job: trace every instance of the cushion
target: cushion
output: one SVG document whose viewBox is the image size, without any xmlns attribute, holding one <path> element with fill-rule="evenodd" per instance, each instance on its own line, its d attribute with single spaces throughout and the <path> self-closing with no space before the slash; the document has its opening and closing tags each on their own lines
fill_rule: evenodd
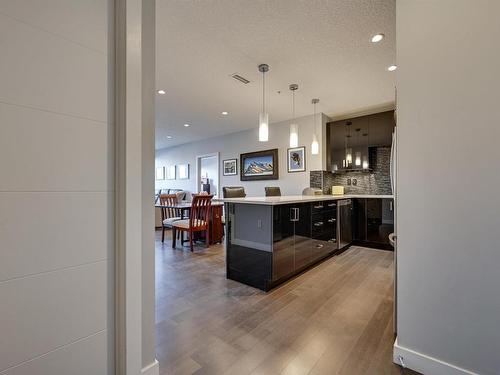
<svg viewBox="0 0 500 375">
<path fill-rule="evenodd" d="M 169 218 L 163 220 L 163 225 L 168 226 L 172 226 L 173 222 L 177 221 L 181 219 L 180 217 L 173 217 Z"/>
<path fill-rule="evenodd" d="M 179 228 L 187 229 L 190 227 L 189 224 L 190 219 L 185 219 L 183 220 L 178 220 L 173 223 L 172 226 Z M 204 226 L 206 222 L 203 220 L 198 219 L 197 221 L 196 219 L 194 225 L 198 227 L 200 226 Z"/>
</svg>

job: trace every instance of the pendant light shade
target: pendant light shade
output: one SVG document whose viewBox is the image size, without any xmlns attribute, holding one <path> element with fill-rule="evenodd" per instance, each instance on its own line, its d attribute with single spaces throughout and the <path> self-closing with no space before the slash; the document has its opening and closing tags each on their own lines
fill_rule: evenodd
<svg viewBox="0 0 500 375">
<path fill-rule="evenodd" d="M 345 158 L 347 165 L 348 167 L 351 163 L 352 165 L 352 148 L 347 148 L 346 151 L 346 160 Z"/>
<path fill-rule="evenodd" d="M 289 147 L 292 148 L 298 147 L 298 124 L 295 123 L 295 92 L 298 88 L 298 84 L 290 84 L 289 88 L 292 92 L 292 123 L 290 124 L 289 141 Z"/>
<path fill-rule="evenodd" d="M 319 144 L 316 131 L 316 105 L 319 101 L 319 99 L 312 99 L 311 103 L 313 104 L 314 115 L 313 117 L 314 125 L 314 130 L 313 137 L 311 145 L 311 154 L 314 155 L 318 155 L 319 153 Z"/>
<path fill-rule="evenodd" d="M 262 74 L 263 83 L 262 86 L 263 93 L 262 91 L 262 110 L 259 116 L 259 142 L 267 142 L 269 138 L 269 116 L 266 111 L 265 104 L 265 73 L 269 71 L 269 66 L 266 64 L 261 64 L 257 67 Z"/>
<path fill-rule="evenodd" d="M 314 155 L 318 155 L 319 153 L 319 143 L 316 134 L 313 134 L 313 140 L 311 144 L 311 153 Z"/>
<path fill-rule="evenodd" d="M 355 165 L 357 166 L 361 166 L 361 152 L 356 152 L 355 155 Z"/>
<path fill-rule="evenodd" d="M 298 147 L 298 125 L 293 123 L 293 124 L 290 125 L 289 146 L 292 148 Z"/>
<path fill-rule="evenodd" d="M 362 168 L 364 169 L 368 169 L 369 167 L 369 162 L 367 157 L 365 156 L 363 157 L 363 161 Z"/>
<path fill-rule="evenodd" d="M 259 141 L 262 142 L 267 142 L 269 137 L 269 118 L 268 113 L 261 112 L 259 116 Z"/>
</svg>

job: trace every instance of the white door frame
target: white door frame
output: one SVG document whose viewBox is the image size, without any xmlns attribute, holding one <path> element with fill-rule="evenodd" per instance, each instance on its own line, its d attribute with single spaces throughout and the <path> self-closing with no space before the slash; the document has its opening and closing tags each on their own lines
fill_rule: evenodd
<svg viewBox="0 0 500 375">
<path fill-rule="evenodd" d="M 159 375 L 159 369 L 155 354 L 154 250 L 154 193 L 155 65 L 155 0 L 109 0 L 112 7 L 114 3 L 114 32 L 110 30 L 114 63 L 110 65 L 114 72 L 114 82 L 109 83 L 114 89 L 114 113 L 115 135 L 115 203 L 114 207 L 115 221 L 115 301 L 114 360 L 116 375 Z"/>
<path fill-rule="evenodd" d="M 220 196 L 220 152 L 216 152 L 212 153 L 201 155 L 196 156 L 196 180 L 197 188 L 195 189 L 199 189 L 201 185 L 201 159 L 203 158 L 212 157 L 216 157 L 217 165 L 217 196 L 221 197 Z"/>
</svg>

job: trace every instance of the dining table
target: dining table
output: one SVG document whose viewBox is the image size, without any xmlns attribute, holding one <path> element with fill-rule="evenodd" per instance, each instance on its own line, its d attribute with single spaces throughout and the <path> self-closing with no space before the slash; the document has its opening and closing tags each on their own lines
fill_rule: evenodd
<svg viewBox="0 0 500 375">
<path fill-rule="evenodd" d="M 210 218 L 211 232 L 210 241 L 210 245 L 218 242 L 222 242 L 223 233 L 222 224 L 222 211 L 224 204 L 223 202 L 211 201 Z M 189 218 L 189 216 L 192 206 L 192 202 L 180 202 L 173 204 L 155 204 L 155 207 L 162 209 L 162 208 L 173 209 L 180 213 L 180 220 Z M 181 243 L 188 242 L 183 238 L 181 238 Z"/>
</svg>

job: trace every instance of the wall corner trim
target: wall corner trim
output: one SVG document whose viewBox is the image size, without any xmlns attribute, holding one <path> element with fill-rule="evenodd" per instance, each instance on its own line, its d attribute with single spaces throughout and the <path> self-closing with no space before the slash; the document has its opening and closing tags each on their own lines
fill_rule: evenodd
<svg viewBox="0 0 500 375">
<path fill-rule="evenodd" d="M 159 375 L 159 363 L 156 359 L 154 362 L 145 367 L 141 370 L 141 375 Z"/>
<path fill-rule="evenodd" d="M 400 365 L 399 357 L 401 356 L 403 359 L 406 367 L 424 374 L 443 375 L 479 375 L 477 373 L 464 369 L 430 356 L 423 354 L 402 346 L 398 344 L 397 337 L 393 347 L 393 362 Z"/>
</svg>

